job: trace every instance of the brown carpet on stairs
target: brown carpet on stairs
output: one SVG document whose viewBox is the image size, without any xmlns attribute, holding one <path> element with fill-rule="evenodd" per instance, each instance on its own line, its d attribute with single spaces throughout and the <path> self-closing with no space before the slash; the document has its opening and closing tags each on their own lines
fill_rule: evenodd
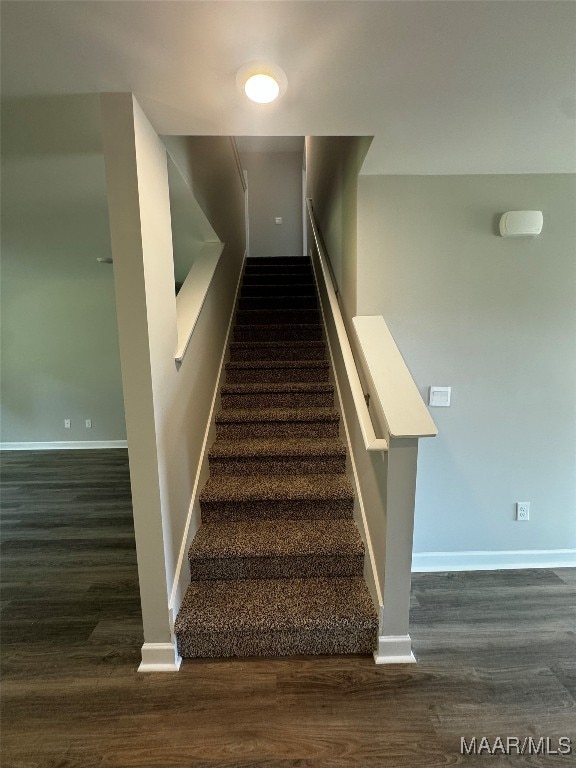
<svg viewBox="0 0 576 768">
<path fill-rule="evenodd" d="M 339 414 L 334 409 L 334 387 L 329 381 L 329 368 L 311 264 L 307 256 L 284 259 L 247 259 L 221 399 L 221 410 L 216 417 L 216 439 L 209 452 L 210 476 L 200 494 L 202 524 L 189 549 L 191 581 L 174 626 L 180 654 L 185 657 L 273 656 L 311 654 L 372 653 L 376 643 L 377 617 L 363 577 L 364 546 L 353 520 L 354 492 L 346 473 L 346 449 L 339 437 Z"/>
</svg>

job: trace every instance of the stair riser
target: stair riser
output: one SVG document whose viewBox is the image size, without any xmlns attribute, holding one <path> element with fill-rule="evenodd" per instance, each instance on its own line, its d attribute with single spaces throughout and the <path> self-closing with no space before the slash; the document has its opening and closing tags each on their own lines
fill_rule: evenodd
<svg viewBox="0 0 576 768">
<path fill-rule="evenodd" d="M 317 309 L 318 305 L 316 297 L 312 296 L 279 296 L 275 297 L 263 296 L 239 298 L 239 310 L 290 309 L 308 309 L 312 310 Z"/>
<path fill-rule="evenodd" d="M 320 499 L 306 500 L 298 499 L 264 500 L 204 501 L 200 499 L 202 521 L 206 523 L 214 522 L 277 519 L 351 519 L 353 515 L 353 498 L 340 499 Z"/>
<path fill-rule="evenodd" d="M 315 286 L 311 283 L 295 283 L 290 285 L 280 284 L 268 284 L 264 285 L 260 284 L 243 285 L 240 294 L 241 298 L 252 297 L 303 296 L 316 297 Z"/>
<path fill-rule="evenodd" d="M 245 274 L 243 278 L 243 286 L 256 285 L 272 285 L 291 286 L 300 284 L 314 286 L 312 274 L 293 274 L 289 272 L 283 272 L 279 271 L 271 274 L 264 274 L 260 273 L 254 274 Z"/>
<path fill-rule="evenodd" d="M 233 343 L 230 349 L 230 360 L 234 362 L 275 360 L 290 361 L 315 360 L 324 360 L 326 356 L 326 350 L 324 342 L 315 342 L 314 344 L 292 345 L 288 343 L 284 343 L 267 346 L 261 345 L 257 345 L 248 347 L 244 346 L 238 346 Z"/>
<path fill-rule="evenodd" d="M 210 475 L 254 475 L 263 474 L 286 475 L 319 474 L 335 474 L 345 472 L 346 468 L 346 457 L 329 457 L 324 456 L 320 457 L 299 458 L 291 457 L 245 459 L 247 458 L 209 458 Z"/>
<path fill-rule="evenodd" d="M 281 438 L 285 437 L 304 438 L 337 438 L 339 433 L 339 423 L 334 421 L 318 422 L 256 422 L 228 423 L 216 423 L 216 436 L 220 438 L 233 439 L 268 438 Z"/>
<path fill-rule="evenodd" d="M 247 264 L 245 268 L 244 276 L 256 274 L 276 274 L 281 273 L 294 275 L 301 274 L 305 274 L 309 276 L 313 274 L 310 264 L 298 265 L 265 265 Z"/>
<path fill-rule="evenodd" d="M 309 393 L 289 392 L 273 393 L 268 392 L 264 393 L 236 394 L 221 394 L 221 405 L 223 410 L 231 409 L 288 408 L 331 408 L 334 404 L 334 394 L 329 392 L 317 392 Z"/>
<path fill-rule="evenodd" d="M 246 266 L 271 265 L 275 266 L 282 265 L 296 265 L 294 266 L 310 265 L 310 258 L 307 256 L 298 256 L 294 257 L 248 257 L 246 260 Z"/>
<path fill-rule="evenodd" d="M 363 576 L 364 555 L 308 555 L 267 557 L 263 556 L 190 559 L 191 580 L 215 580 L 267 579 Z"/>
<path fill-rule="evenodd" d="M 234 341 L 270 341 L 274 342 L 291 341 L 322 341 L 322 329 L 320 325 L 308 325 L 303 326 L 293 325 L 289 325 L 278 327 L 252 325 L 250 326 L 236 326 L 234 330 Z"/>
<path fill-rule="evenodd" d="M 329 381 L 329 370 L 327 366 L 322 368 L 317 367 L 313 368 L 272 368 L 228 369 L 226 376 L 226 380 L 227 384 L 247 383 L 324 383 Z"/>
<path fill-rule="evenodd" d="M 377 631 L 373 629 L 348 629 L 329 631 L 325 629 L 305 631 L 272 631 L 234 632 L 178 633 L 178 653 L 184 658 L 196 658 L 270 656 L 363 654 L 372 655 L 377 642 Z"/>
</svg>

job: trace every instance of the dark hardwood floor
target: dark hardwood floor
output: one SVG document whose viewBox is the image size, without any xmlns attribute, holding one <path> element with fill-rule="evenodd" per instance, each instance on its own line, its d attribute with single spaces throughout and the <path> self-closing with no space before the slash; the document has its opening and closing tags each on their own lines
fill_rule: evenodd
<svg viewBox="0 0 576 768">
<path fill-rule="evenodd" d="M 1 607 L 3 688 L 2 767 L 9 768 L 306 768 L 433 767 L 451 765 L 546 766 L 575 765 L 575 755 L 490 756 L 460 754 L 460 738 L 518 736 L 571 737 L 576 755 L 576 574 L 574 570 L 536 570 L 415 575 L 413 581 L 412 635 L 419 665 L 376 667 L 370 658 L 353 657 L 185 662 L 179 674 L 137 674 L 142 636 L 126 451 L 3 452 L 2 457 L 2 590 Z"/>
</svg>

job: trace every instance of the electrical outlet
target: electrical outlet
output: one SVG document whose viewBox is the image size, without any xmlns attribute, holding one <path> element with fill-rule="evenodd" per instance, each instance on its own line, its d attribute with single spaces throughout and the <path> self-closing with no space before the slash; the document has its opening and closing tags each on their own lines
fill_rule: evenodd
<svg viewBox="0 0 576 768">
<path fill-rule="evenodd" d="M 530 502 L 516 502 L 516 521 L 528 521 L 530 512 Z"/>
<path fill-rule="evenodd" d="M 85 422 L 85 426 L 87 429 L 91 429 L 92 427 L 92 420 L 90 419 L 86 419 Z"/>
<path fill-rule="evenodd" d="M 70 429 L 71 427 L 71 419 L 67 418 L 64 421 L 64 428 L 66 429 Z"/>
</svg>

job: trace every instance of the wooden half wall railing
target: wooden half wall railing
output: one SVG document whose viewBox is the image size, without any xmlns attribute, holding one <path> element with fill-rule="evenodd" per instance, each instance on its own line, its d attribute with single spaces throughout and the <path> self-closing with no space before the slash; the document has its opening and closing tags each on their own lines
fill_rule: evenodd
<svg viewBox="0 0 576 768">
<path fill-rule="evenodd" d="M 312 199 L 307 199 L 310 251 L 317 282 L 331 360 L 356 490 L 355 516 L 366 545 L 365 577 L 379 612 L 379 635 L 375 658 L 377 663 L 409 663 L 414 661 L 409 633 L 409 615 L 412 549 L 418 442 L 420 438 L 436 436 L 437 430 L 382 315 L 352 317 L 350 337 L 343 317 L 329 258 L 314 213 Z"/>
</svg>

